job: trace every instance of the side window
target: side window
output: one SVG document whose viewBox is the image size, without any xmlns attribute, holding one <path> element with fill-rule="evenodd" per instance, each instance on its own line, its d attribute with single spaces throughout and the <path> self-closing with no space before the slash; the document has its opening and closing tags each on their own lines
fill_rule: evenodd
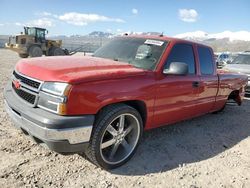
<svg viewBox="0 0 250 188">
<path fill-rule="evenodd" d="M 170 63 L 175 62 L 179 62 L 186 63 L 188 66 L 189 70 L 189 74 L 195 74 L 195 65 L 194 54 L 192 45 L 186 44 L 176 44 L 172 49 L 169 55 L 166 63 L 165 64 L 164 69 L 168 69 L 170 65 Z"/>
<path fill-rule="evenodd" d="M 199 60 L 200 64 L 201 74 L 206 75 L 210 75 L 214 73 L 213 62 L 212 54 L 209 48 L 205 47 L 203 47 L 199 46 L 198 48 Z"/>
</svg>

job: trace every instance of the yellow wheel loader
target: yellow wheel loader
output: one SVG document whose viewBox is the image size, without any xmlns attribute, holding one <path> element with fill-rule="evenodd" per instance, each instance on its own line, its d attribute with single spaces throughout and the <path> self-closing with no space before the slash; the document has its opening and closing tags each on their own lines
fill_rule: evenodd
<svg viewBox="0 0 250 188">
<path fill-rule="evenodd" d="M 48 32 L 47 30 L 43 28 L 33 27 L 24 27 L 24 33 L 22 32 L 18 35 L 9 37 L 9 42 L 5 44 L 5 47 L 18 53 L 21 58 L 27 58 L 28 56 L 33 57 L 39 57 L 43 55 L 48 56 L 54 56 L 69 55 L 69 53 L 67 49 L 65 49 L 61 48 L 62 44 L 62 40 L 49 40 L 45 38 L 45 36 Z"/>
</svg>

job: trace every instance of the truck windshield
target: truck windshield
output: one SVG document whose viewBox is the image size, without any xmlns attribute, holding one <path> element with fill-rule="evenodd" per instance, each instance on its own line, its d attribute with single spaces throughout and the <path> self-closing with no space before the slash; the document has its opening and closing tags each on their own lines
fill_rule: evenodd
<svg viewBox="0 0 250 188">
<path fill-rule="evenodd" d="M 123 62 L 128 63 L 138 68 L 149 70 L 154 70 L 167 44 L 167 41 L 157 40 L 142 38 L 131 38 L 127 37 L 129 38 L 117 38 L 100 48 L 93 54 L 94 57 L 98 57 L 110 59 Z"/>
<path fill-rule="evenodd" d="M 246 55 L 240 54 L 242 55 L 238 55 L 233 61 L 232 64 L 246 64 L 250 65 L 250 55 Z"/>
</svg>

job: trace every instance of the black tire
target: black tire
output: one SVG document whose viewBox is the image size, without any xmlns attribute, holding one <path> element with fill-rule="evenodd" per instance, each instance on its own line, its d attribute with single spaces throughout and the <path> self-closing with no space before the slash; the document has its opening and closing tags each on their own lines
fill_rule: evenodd
<svg viewBox="0 0 250 188">
<path fill-rule="evenodd" d="M 19 57 L 24 58 L 26 58 L 30 55 L 26 54 L 19 54 Z"/>
<path fill-rule="evenodd" d="M 29 56 L 32 57 L 40 57 L 44 54 L 43 53 L 42 49 L 38 46 L 31 46 L 29 49 Z"/>
<path fill-rule="evenodd" d="M 98 115 L 93 129 L 91 139 L 88 147 L 86 152 L 85 152 L 90 161 L 96 165 L 107 170 L 116 168 L 122 165 L 128 161 L 134 154 L 140 142 L 143 132 L 143 124 L 142 119 L 138 111 L 131 107 L 127 105 L 123 104 L 116 104 L 107 107 L 102 110 Z M 111 125 L 111 123 L 117 120 L 117 118 L 124 116 L 124 132 L 128 130 L 131 125 L 129 125 L 132 120 L 139 123 L 137 125 L 133 124 L 134 127 L 130 130 L 128 134 L 123 138 L 127 144 L 129 143 L 130 152 L 126 153 L 128 150 L 124 148 L 122 143 L 120 142 L 117 147 L 121 147 L 118 149 L 116 149 L 117 156 L 122 156 L 124 152 L 125 155 L 124 158 L 120 159 L 117 161 L 107 161 L 103 154 L 104 149 L 100 146 L 103 146 L 104 142 L 101 142 L 104 140 L 104 136 L 107 132 L 107 127 Z M 110 152 L 113 153 L 113 149 L 115 144 L 113 144 L 104 148 L 112 151 Z M 134 134 L 138 136 L 136 138 L 132 138 Z M 128 141 L 129 139 L 133 140 L 132 142 Z M 131 120 L 127 119 L 131 116 Z M 120 129 L 117 123 L 118 130 Z M 133 145 L 130 149 L 130 144 Z M 127 128 L 125 129 L 126 124 Z M 112 136 L 112 140 L 114 139 Z"/>
<path fill-rule="evenodd" d="M 49 50 L 49 56 L 64 56 L 65 54 L 65 52 L 63 51 L 64 50 L 58 47 L 51 47 Z"/>
</svg>

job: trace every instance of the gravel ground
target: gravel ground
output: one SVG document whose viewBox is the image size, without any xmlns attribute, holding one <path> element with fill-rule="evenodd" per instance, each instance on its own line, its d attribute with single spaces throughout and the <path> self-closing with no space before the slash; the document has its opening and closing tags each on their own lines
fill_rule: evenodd
<svg viewBox="0 0 250 188">
<path fill-rule="evenodd" d="M 15 64 L 19 58 L 15 53 L 5 50 L 0 50 L 0 129 L 0 188 L 9 187 L 235 187 L 250 188 L 250 100 L 246 99 L 244 103 L 241 107 L 234 105 L 227 105 L 226 109 L 222 113 L 216 114 L 210 114 L 197 118 L 170 126 L 153 130 L 145 133 L 142 142 L 137 151 L 136 155 L 125 165 L 118 169 L 108 172 L 96 167 L 83 157 L 76 154 L 67 156 L 60 155 L 34 143 L 30 138 L 22 134 L 17 130 L 13 126 L 3 107 L 3 90 L 4 86 L 9 79 Z"/>
</svg>

